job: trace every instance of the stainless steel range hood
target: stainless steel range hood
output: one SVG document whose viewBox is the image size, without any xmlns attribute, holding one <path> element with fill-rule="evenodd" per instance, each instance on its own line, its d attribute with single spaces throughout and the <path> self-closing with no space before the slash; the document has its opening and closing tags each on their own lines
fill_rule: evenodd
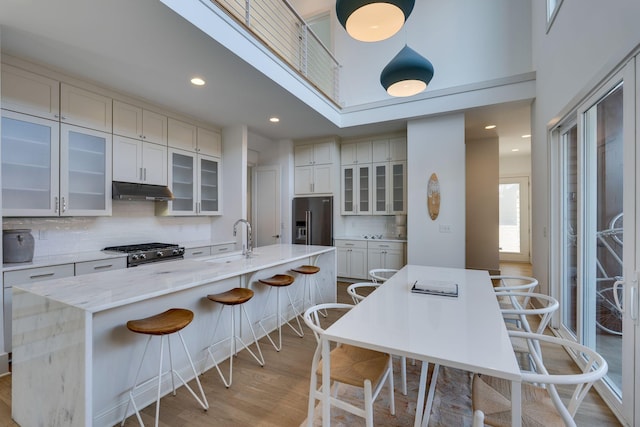
<svg viewBox="0 0 640 427">
<path fill-rule="evenodd" d="M 172 200 L 174 198 L 172 192 L 167 186 L 144 184 L 140 184 L 124 182 L 112 181 L 112 199 L 137 201 L 141 200 L 162 201 Z"/>
</svg>

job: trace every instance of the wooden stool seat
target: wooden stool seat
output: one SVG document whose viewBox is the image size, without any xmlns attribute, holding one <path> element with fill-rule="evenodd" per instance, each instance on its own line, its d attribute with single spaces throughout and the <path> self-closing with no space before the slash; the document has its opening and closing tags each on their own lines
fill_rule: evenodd
<svg viewBox="0 0 640 427">
<path fill-rule="evenodd" d="M 281 287 L 290 285 L 294 282 L 295 278 L 292 276 L 284 274 L 276 274 L 270 278 L 264 279 L 259 279 L 259 282 L 271 286 Z"/>
<path fill-rule="evenodd" d="M 320 268 L 316 266 L 310 265 L 302 265 L 302 266 L 291 269 L 293 271 L 302 274 L 315 274 L 319 272 Z"/>
<path fill-rule="evenodd" d="M 172 334 L 181 330 L 191 323 L 194 317 L 194 313 L 187 309 L 172 308 L 162 313 L 146 318 L 128 321 L 126 325 L 132 332 L 151 335 L 165 335 Z"/>
<path fill-rule="evenodd" d="M 250 289 L 246 288 L 234 288 L 230 290 L 222 293 L 217 294 L 213 294 L 207 295 L 207 298 L 212 301 L 220 303 L 226 305 L 235 305 L 242 304 L 250 300 L 254 296 L 254 292 Z"/>
</svg>

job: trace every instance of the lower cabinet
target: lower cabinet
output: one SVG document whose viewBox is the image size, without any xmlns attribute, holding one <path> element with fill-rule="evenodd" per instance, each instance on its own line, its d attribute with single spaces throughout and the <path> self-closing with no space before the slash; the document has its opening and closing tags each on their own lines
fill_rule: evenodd
<svg viewBox="0 0 640 427">
<path fill-rule="evenodd" d="M 208 246 L 204 246 L 189 248 L 185 249 L 184 258 L 191 258 L 215 255 L 219 255 L 235 251 L 235 243 L 225 243 L 223 244 L 219 244 Z"/>
<path fill-rule="evenodd" d="M 337 252 L 337 276 L 342 277 L 360 279 L 367 279 L 368 275 L 367 264 L 367 241 L 351 240 L 335 240 L 335 244 Z"/>
<path fill-rule="evenodd" d="M 369 275 L 368 273 L 371 269 L 378 268 L 401 269 L 405 264 L 405 242 L 350 240 L 340 239 L 336 239 L 335 244 L 337 251 L 337 276 L 347 278 L 356 279 L 369 280 Z"/>
</svg>

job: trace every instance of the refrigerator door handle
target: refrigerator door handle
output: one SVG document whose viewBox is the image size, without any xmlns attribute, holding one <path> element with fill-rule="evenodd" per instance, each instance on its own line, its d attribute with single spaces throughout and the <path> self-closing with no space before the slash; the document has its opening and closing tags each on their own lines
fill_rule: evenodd
<svg viewBox="0 0 640 427">
<path fill-rule="evenodd" d="M 305 212 L 306 218 L 306 227 L 307 231 L 306 236 L 306 245 L 310 245 L 312 241 L 312 229 L 311 225 L 312 217 L 311 219 L 312 213 L 311 211 L 307 211 Z"/>
</svg>

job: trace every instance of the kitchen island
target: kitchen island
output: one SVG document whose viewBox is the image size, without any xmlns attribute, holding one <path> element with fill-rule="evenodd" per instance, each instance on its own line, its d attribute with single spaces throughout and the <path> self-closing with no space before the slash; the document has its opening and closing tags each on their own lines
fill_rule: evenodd
<svg viewBox="0 0 640 427">
<path fill-rule="evenodd" d="M 255 249 L 250 259 L 237 255 L 157 263 L 126 269 L 34 283 L 13 287 L 13 315 L 12 418 L 21 425 L 80 426 L 104 426 L 117 424 L 122 418 L 127 402 L 127 391 L 133 380 L 139 359 L 144 349 L 145 337 L 130 332 L 125 326 L 127 321 L 156 314 L 173 307 L 188 308 L 196 314 L 194 320 L 182 333 L 199 372 L 211 368 L 206 349 L 212 342 L 217 342 L 227 336 L 229 330 L 222 324 L 216 337 L 212 336 L 214 318 L 221 307 L 206 299 L 206 295 L 225 291 L 234 287 L 247 287 L 254 290 L 255 296 L 246 306 L 255 328 L 266 302 L 267 289 L 257 280 L 286 272 L 298 265 L 312 263 L 322 268 L 317 278 L 321 291 L 318 301 L 331 302 L 336 300 L 336 260 L 334 247 L 291 245 L 273 245 Z M 187 381 L 192 379 L 187 359 L 176 346 L 174 365 Z M 149 384 L 136 399 L 141 408 L 155 400 L 154 386 Z M 275 328 L 275 300 L 272 296 L 266 313 L 272 316 L 266 322 L 268 330 Z M 157 367 L 153 361 L 143 368 L 141 378 L 149 378 L 155 375 Z M 216 358 L 222 360 L 228 357 L 229 346 L 225 343 L 216 347 Z M 291 291 L 301 296 L 303 281 L 296 280 Z M 163 394 L 171 391 L 168 375 L 163 384 Z M 248 331 L 246 326 L 239 331 L 245 338 Z M 294 316 L 290 309 L 286 314 L 289 319 Z"/>
</svg>

